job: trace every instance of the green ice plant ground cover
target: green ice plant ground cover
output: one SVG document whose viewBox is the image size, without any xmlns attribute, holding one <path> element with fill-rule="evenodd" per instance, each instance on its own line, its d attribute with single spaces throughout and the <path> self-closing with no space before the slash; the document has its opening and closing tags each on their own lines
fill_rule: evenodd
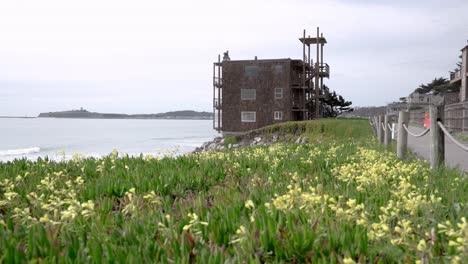
<svg viewBox="0 0 468 264">
<path fill-rule="evenodd" d="M 468 132 L 460 132 L 456 134 L 455 137 L 460 141 L 464 143 L 468 143 Z"/>
<path fill-rule="evenodd" d="M 69 161 L 56 162 L 44 159 L 35 162 L 24 160 L 0 163 L 0 262 L 158 262 L 167 263 L 278 262 L 333 263 L 463 263 L 468 259 L 467 178 L 452 169 L 430 170 L 426 162 L 413 159 L 399 160 L 392 151 L 385 150 L 375 142 L 367 120 L 332 120 L 286 123 L 262 129 L 264 134 L 281 133 L 290 135 L 290 141 L 285 140 L 273 145 L 161 158 L 149 156 L 129 157 L 115 152 L 101 159 L 75 157 Z M 295 136 L 307 136 L 308 144 L 293 144 Z"/>
</svg>

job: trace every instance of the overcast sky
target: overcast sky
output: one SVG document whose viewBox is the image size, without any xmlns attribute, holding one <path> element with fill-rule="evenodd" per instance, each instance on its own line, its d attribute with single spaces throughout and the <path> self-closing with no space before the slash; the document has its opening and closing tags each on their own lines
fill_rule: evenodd
<svg viewBox="0 0 468 264">
<path fill-rule="evenodd" d="M 0 115 L 36 115 L 40 112 L 84 108 L 94 111 L 128 113 L 151 113 L 187 109 L 211 111 L 212 101 L 212 63 L 219 53 L 229 49 L 231 59 L 301 58 L 302 48 L 298 39 L 306 28 L 312 35 L 319 25 L 329 43 L 325 46 L 325 61 L 331 66 L 331 76 L 326 84 L 357 106 L 382 105 L 412 92 L 419 84 L 428 82 L 439 76 L 448 77 L 448 71 L 454 69 L 462 48 L 468 43 L 468 0 L 384 0 L 380 1 L 362 0 L 293 0 L 177 1 L 133 0 L 83 0 L 77 1 L 55 0 L 1 0 L 0 5 Z"/>
</svg>

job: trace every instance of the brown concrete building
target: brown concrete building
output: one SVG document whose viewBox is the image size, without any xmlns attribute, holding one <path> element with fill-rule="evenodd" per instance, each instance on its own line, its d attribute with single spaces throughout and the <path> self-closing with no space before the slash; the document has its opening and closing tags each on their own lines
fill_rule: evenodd
<svg viewBox="0 0 468 264">
<path fill-rule="evenodd" d="M 254 129 L 280 122 L 296 120 L 303 120 L 306 110 L 301 107 L 305 99 L 300 84 L 300 73 L 302 73 L 301 61 L 296 61 L 289 59 L 275 59 L 273 60 L 256 60 L 222 61 L 222 68 L 223 75 L 222 80 L 222 103 L 221 130 L 224 132 L 240 132 Z"/>
<path fill-rule="evenodd" d="M 468 101 L 468 45 L 461 50 L 462 53 L 461 58 L 462 60 L 460 69 L 454 72 L 451 72 L 450 77 L 450 83 L 453 84 L 458 85 L 460 88 L 460 100 L 461 102 Z"/>
<path fill-rule="evenodd" d="M 299 40 L 303 43 L 303 60 L 286 59 L 242 60 L 231 60 L 227 51 L 222 61 L 219 55 L 218 60 L 213 66 L 213 98 L 214 114 L 213 127 L 220 132 L 227 133 L 233 133 L 251 130 L 277 123 L 288 121 L 309 120 L 320 115 L 315 109 L 320 109 L 316 104 L 319 100 L 316 94 L 320 95 L 323 85 L 323 78 L 329 78 L 329 66 L 323 63 L 323 55 L 319 57 L 319 53 L 323 54 L 323 45 L 327 42 L 323 36 L 316 38 L 305 38 L 305 30 L 304 37 Z M 310 44 L 317 44 L 317 63 L 313 64 L 310 58 Z"/>
</svg>

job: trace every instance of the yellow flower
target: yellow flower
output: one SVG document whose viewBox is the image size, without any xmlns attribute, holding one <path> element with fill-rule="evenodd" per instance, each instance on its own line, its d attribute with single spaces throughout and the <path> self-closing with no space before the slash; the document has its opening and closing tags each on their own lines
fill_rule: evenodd
<svg viewBox="0 0 468 264">
<path fill-rule="evenodd" d="M 347 257 L 343 259 L 343 264 L 353 264 L 357 263 L 351 258 Z"/>
<path fill-rule="evenodd" d="M 82 185 L 84 182 L 83 178 L 80 176 L 76 178 L 75 183 L 79 185 Z"/>
<path fill-rule="evenodd" d="M 253 202 L 251 201 L 253 200 L 249 200 L 245 202 L 245 207 L 249 209 L 254 209 L 254 207 L 255 207 Z"/>
<path fill-rule="evenodd" d="M 418 250 L 421 251 L 425 251 L 426 247 L 426 241 L 423 239 L 421 239 L 418 244 L 417 247 Z"/>
<path fill-rule="evenodd" d="M 451 261 L 452 264 L 458 264 L 462 263 L 461 258 L 460 256 L 454 256 Z"/>
<path fill-rule="evenodd" d="M 15 192 L 6 192 L 4 195 L 7 200 L 11 200 L 17 196 L 18 194 Z"/>
<path fill-rule="evenodd" d="M 236 231 L 237 234 L 246 234 L 246 230 L 244 226 L 242 224 Z"/>
<path fill-rule="evenodd" d="M 161 199 L 156 195 L 154 191 L 149 192 L 151 193 L 145 195 L 144 197 L 143 195 L 143 199 L 149 201 L 149 203 L 159 205 L 161 204 Z"/>
<path fill-rule="evenodd" d="M 43 214 L 45 215 L 38 220 L 42 223 L 48 223 L 50 220 L 49 216 L 47 215 L 49 214 Z"/>
<path fill-rule="evenodd" d="M 89 216 L 93 214 L 94 212 L 94 203 L 90 200 L 86 201 L 88 202 L 82 203 L 81 204 L 82 210 L 81 214 L 84 216 Z"/>
<path fill-rule="evenodd" d="M 242 224 L 236 231 L 236 238 L 230 242 L 232 244 L 241 242 L 246 240 L 247 238 L 247 233 L 245 228 Z"/>
</svg>

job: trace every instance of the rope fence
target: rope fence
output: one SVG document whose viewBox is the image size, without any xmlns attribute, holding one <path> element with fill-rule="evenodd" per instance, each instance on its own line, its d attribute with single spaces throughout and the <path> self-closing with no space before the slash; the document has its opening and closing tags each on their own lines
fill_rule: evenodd
<svg viewBox="0 0 468 264">
<path fill-rule="evenodd" d="M 452 136 L 444 125 L 439 121 L 438 120 L 438 125 L 442 130 L 447 137 L 455 144 L 460 148 L 465 151 L 468 152 L 468 147 L 464 145 Z"/>
<path fill-rule="evenodd" d="M 430 128 L 428 128 L 421 133 L 419 134 L 415 134 L 410 131 L 409 130 L 407 126 L 405 125 L 407 124 L 403 124 L 403 127 L 409 135 L 410 135 L 417 138 L 421 137 L 427 134 L 430 130 Z"/>
<path fill-rule="evenodd" d="M 407 155 L 408 135 L 417 138 L 423 137 L 428 134 L 430 135 L 429 153 L 431 168 L 437 168 L 445 163 L 445 135 L 458 147 L 468 153 L 468 146 L 455 139 L 453 135 L 451 135 L 444 123 L 444 105 L 429 105 L 429 113 L 425 112 L 423 113 L 419 111 L 412 113 L 405 111 L 400 111 L 397 119 L 391 122 L 393 116 L 387 115 L 376 116 L 369 119 L 369 121 L 377 137 L 379 144 L 384 144 L 390 148 L 392 136 L 396 134 L 397 147 L 396 151 L 399 158 L 403 158 Z M 409 124 L 413 125 L 422 126 L 423 124 L 428 127 L 419 133 L 412 132 L 408 127 Z M 397 123 L 398 124 L 396 128 L 392 128 L 391 123 Z"/>
</svg>

